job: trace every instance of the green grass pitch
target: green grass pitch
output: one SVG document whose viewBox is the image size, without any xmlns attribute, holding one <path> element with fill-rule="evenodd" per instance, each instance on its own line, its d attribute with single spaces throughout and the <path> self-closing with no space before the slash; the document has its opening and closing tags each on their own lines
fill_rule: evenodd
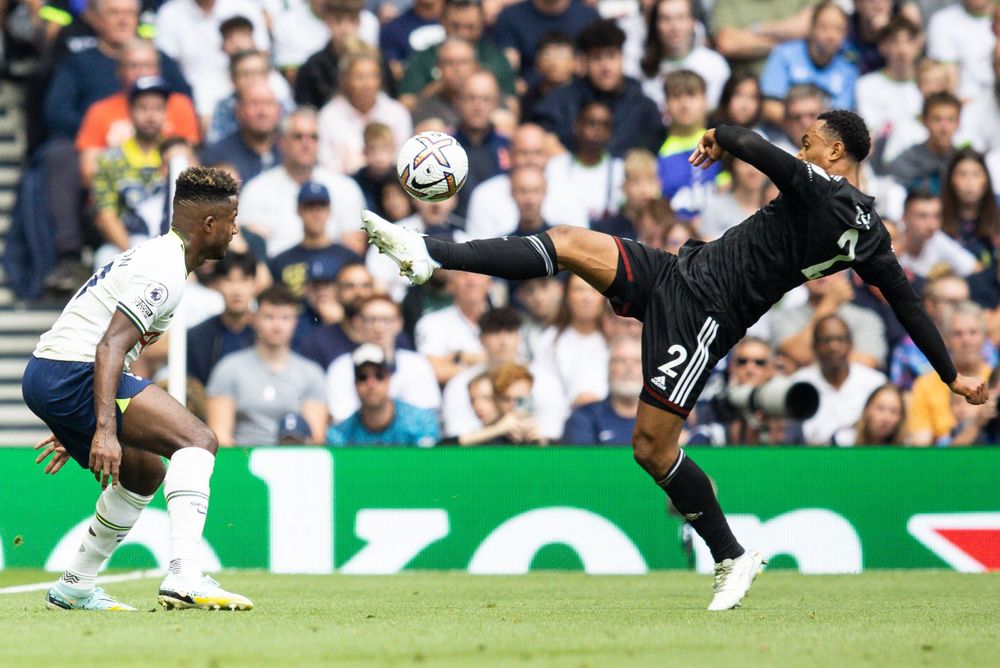
<svg viewBox="0 0 1000 668">
<path fill-rule="evenodd" d="M 106 584 L 106 590 L 143 610 L 137 613 L 90 613 L 46 611 L 42 592 L 0 595 L 0 666 L 204 666 L 209 667 L 286 666 L 720 666 L 889 667 L 904 666 L 1000 666 L 1000 574 L 968 575 L 934 571 L 871 572 L 855 576 L 805 576 L 788 571 L 773 571 L 759 578 L 743 608 L 729 613 L 708 613 L 704 609 L 710 599 L 711 577 L 664 571 L 639 577 L 588 576 L 574 573 L 541 572 L 519 577 L 491 577 L 422 572 L 386 577 L 336 576 L 284 576 L 243 572 L 220 574 L 222 585 L 250 596 L 258 607 L 250 612 L 163 611 L 155 604 L 156 578 Z M 53 575 L 35 571 L 0 571 L 0 587 L 50 580 Z"/>
</svg>

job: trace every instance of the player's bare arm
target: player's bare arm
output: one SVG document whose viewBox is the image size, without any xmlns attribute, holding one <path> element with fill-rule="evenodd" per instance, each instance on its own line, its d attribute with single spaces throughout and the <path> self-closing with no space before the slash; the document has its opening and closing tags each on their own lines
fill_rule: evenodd
<svg viewBox="0 0 1000 668">
<path fill-rule="evenodd" d="M 140 332 L 121 312 L 116 311 L 103 338 L 96 347 L 94 374 L 94 396 L 97 425 L 90 453 L 90 469 L 104 489 L 110 481 L 117 485 L 121 458 L 121 446 L 118 440 L 115 399 L 126 355 L 139 341 Z"/>
</svg>

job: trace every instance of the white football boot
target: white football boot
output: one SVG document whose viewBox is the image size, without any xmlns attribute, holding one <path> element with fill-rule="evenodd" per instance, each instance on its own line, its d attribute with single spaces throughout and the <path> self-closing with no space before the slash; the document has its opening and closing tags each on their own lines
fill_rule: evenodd
<svg viewBox="0 0 1000 668">
<path fill-rule="evenodd" d="M 168 574 L 160 585 L 158 603 L 167 609 L 181 609 L 194 608 L 206 610 L 251 610 L 254 604 L 244 596 L 224 590 L 217 581 L 207 575 L 195 578 L 184 577 Z"/>
<path fill-rule="evenodd" d="M 763 566 L 767 563 L 759 551 L 751 549 L 746 549 L 743 555 L 734 559 L 727 559 L 715 564 L 714 586 L 713 584 L 714 597 L 708 608 L 709 611 L 719 611 L 732 609 L 738 607 L 748 591 L 755 578 L 763 572 Z"/>
<path fill-rule="evenodd" d="M 367 232 L 370 243 L 399 266 L 401 275 L 409 279 L 412 284 L 420 285 L 426 282 L 440 265 L 431 258 L 422 235 L 387 221 L 371 211 L 363 210 L 361 216 L 363 229 Z"/>
</svg>

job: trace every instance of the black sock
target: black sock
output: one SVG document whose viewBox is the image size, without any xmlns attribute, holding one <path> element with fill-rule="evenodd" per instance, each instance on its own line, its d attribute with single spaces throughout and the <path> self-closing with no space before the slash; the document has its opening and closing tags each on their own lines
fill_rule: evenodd
<svg viewBox="0 0 1000 668">
<path fill-rule="evenodd" d="M 529 237 L 507 237 L 477 240 L 463 243 L 454 243 L 428 237 L 424 239 L 429 253 L 443 268 L 479 273 L 505 279 L 522 280 L 554 275 L 558 270 L 555 248 L 546 231 Z"/>
<path fill-rule="evenodd" d="M 719 504 L 708 476 L 681 450 L 678 460 L 663 479 L 657 480 L 657 484 L 665 491 L 675 506 L 709 547 L 715 562 L 720 562 L 728 558 L 736 558 L 743 554 L 744 550 L 733 534 Z"/>
</svg>

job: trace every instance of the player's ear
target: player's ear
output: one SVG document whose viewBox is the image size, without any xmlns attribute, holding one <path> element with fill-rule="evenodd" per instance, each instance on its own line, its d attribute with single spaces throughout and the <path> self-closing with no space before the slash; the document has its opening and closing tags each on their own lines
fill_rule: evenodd
<svg viewBox="0 0 1000 668">
<path fill-rule="evenodd" d="M 846 152 L 844 144 L 842 140 L 836 140 L 829 145 L 828 152 L 828 156 L 831 162 L 834 162 L 844 158 L 846 156 Z"/>
</svg>

